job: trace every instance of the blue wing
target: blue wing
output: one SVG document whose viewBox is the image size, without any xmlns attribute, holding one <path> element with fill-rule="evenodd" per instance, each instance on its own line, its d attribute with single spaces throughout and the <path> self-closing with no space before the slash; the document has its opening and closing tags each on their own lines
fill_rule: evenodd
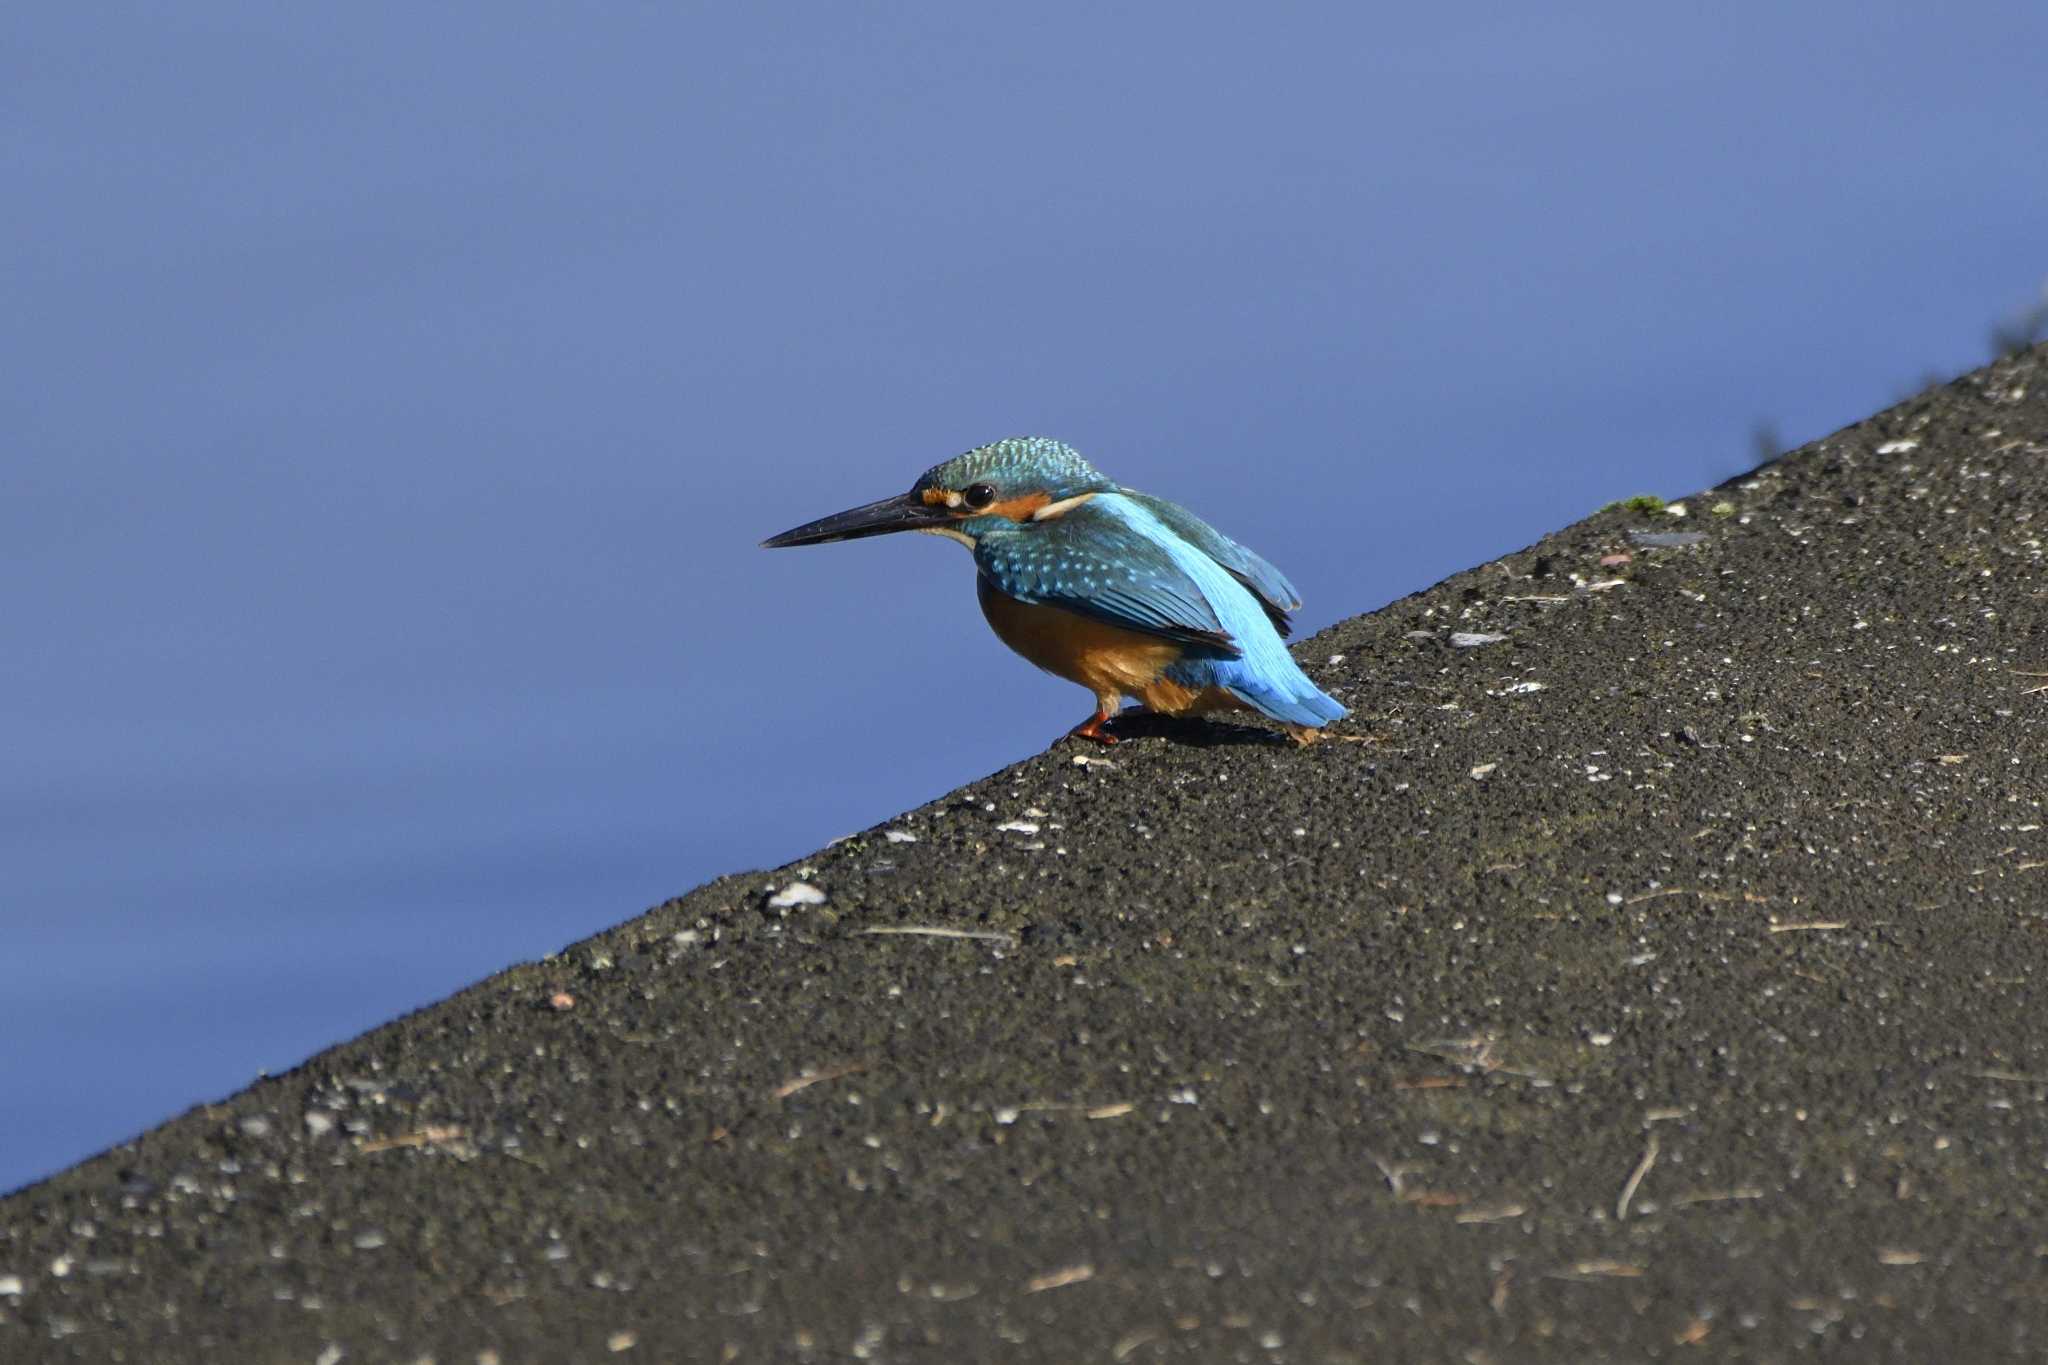
<svg viewBox="0 0 2048 1365">
<path fill-rule="evenodd" d="M 1186 509 L 1168 500 L 1122 488 L 1121 495 L 1144 507 L 1181 538 L 1213 559 L 1254 595 L 1283 638 L 1292 631 L 1288 614 L 1301 606 L 1299 592 L 1277 568 L 1258 555 L 1227 537 Z"/>
<path fill-rule="evenodd" d="M 1200 587 L 1162 545 L 1135 530 L 1126 519 L 1088 502 L 1049 522 L 1024 524 L 1013 531 L 1000 527 L 978 537 L 974 553 L 979 570 L 1002 592 L 1021 601 L 1056 607 L 1124 628 L 1207 649 L 1213 657 L 1236 658 L 1241 652 Z"/>
</svg>

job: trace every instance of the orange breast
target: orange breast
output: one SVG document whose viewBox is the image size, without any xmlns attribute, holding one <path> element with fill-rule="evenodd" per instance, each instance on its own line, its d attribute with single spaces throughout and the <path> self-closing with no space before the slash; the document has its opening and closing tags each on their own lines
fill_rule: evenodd
<svg viewBox="0 0 2048 1365">
<path fill-rule="evenodd" d="M 978 595 L 985 617 L 999 638 L 1010 648 L 1044 670 L 1080 684 L 1101 695 L 1142 694 L 1182 652 L 1176 643 L 1093 620 L 1063 609 L 1020 602 L 997 589 L 986 577 L 977 577 Z"/>
</svg>

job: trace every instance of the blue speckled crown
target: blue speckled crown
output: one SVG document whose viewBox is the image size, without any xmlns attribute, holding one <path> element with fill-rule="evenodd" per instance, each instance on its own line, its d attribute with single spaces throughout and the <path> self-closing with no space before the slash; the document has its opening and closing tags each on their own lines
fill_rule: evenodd
<svg viewBox="0 0 2048 1365">
<path fill-rule="evenodd" d="M 916 481 L 915 490 L 929 488 L 962 489 L 978 482 L 989 483 L 1004 491 L 1020 488 L 1042 488 L 1064 497 L 1087 490 L 1106 491 L 1116 486 L 1065 443 L 1042 437 L 1013 437 L 973 449 L 929 469 Z"/>
</svg>

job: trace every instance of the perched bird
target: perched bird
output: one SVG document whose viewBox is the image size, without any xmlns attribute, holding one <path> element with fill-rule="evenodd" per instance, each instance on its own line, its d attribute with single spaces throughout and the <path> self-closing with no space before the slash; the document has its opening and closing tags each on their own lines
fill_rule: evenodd
<svg viewBox="0 0 2048 1365">
<path fill-rule="evenodd" d="M 807 523 L 762 542 L 767 549 L 812 544 L 908 530 L 946 536 L 970 547 L 977 565 L 979 604 L 1002 642 L 1037 666 L 1091 690 L 1096 711 L 1070 733 L 1104 743 L 1117 742 L 1104 728 L 1127 695 L 1166 715 L 1235 708 L 1256 711 L 1280 723 L 1299 744 L 1311 743 L 1347 710 L 1306 678 L 1282 642 L 1299 595 L 1278 569 L 1171 501 L 1121 488 L 1060 441 L 1015 437 L 971 450 L 924 472 L 909 492 Z"/>
</svg>

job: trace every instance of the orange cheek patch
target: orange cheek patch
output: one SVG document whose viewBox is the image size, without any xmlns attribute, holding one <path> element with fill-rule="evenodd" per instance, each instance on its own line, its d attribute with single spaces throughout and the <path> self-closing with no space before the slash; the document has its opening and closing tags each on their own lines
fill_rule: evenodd
<svg viewBox="0 0 2048 1365">
<path fill-rule="evenodd" d="M 999 515 L 1018 522 L 1029 521 L 1035 511 L 1051 503 L 1050 495 L 1043 491 L 1037 491 L 1025 495 L 993 503 L 976 515 Z"/>
</svg>

